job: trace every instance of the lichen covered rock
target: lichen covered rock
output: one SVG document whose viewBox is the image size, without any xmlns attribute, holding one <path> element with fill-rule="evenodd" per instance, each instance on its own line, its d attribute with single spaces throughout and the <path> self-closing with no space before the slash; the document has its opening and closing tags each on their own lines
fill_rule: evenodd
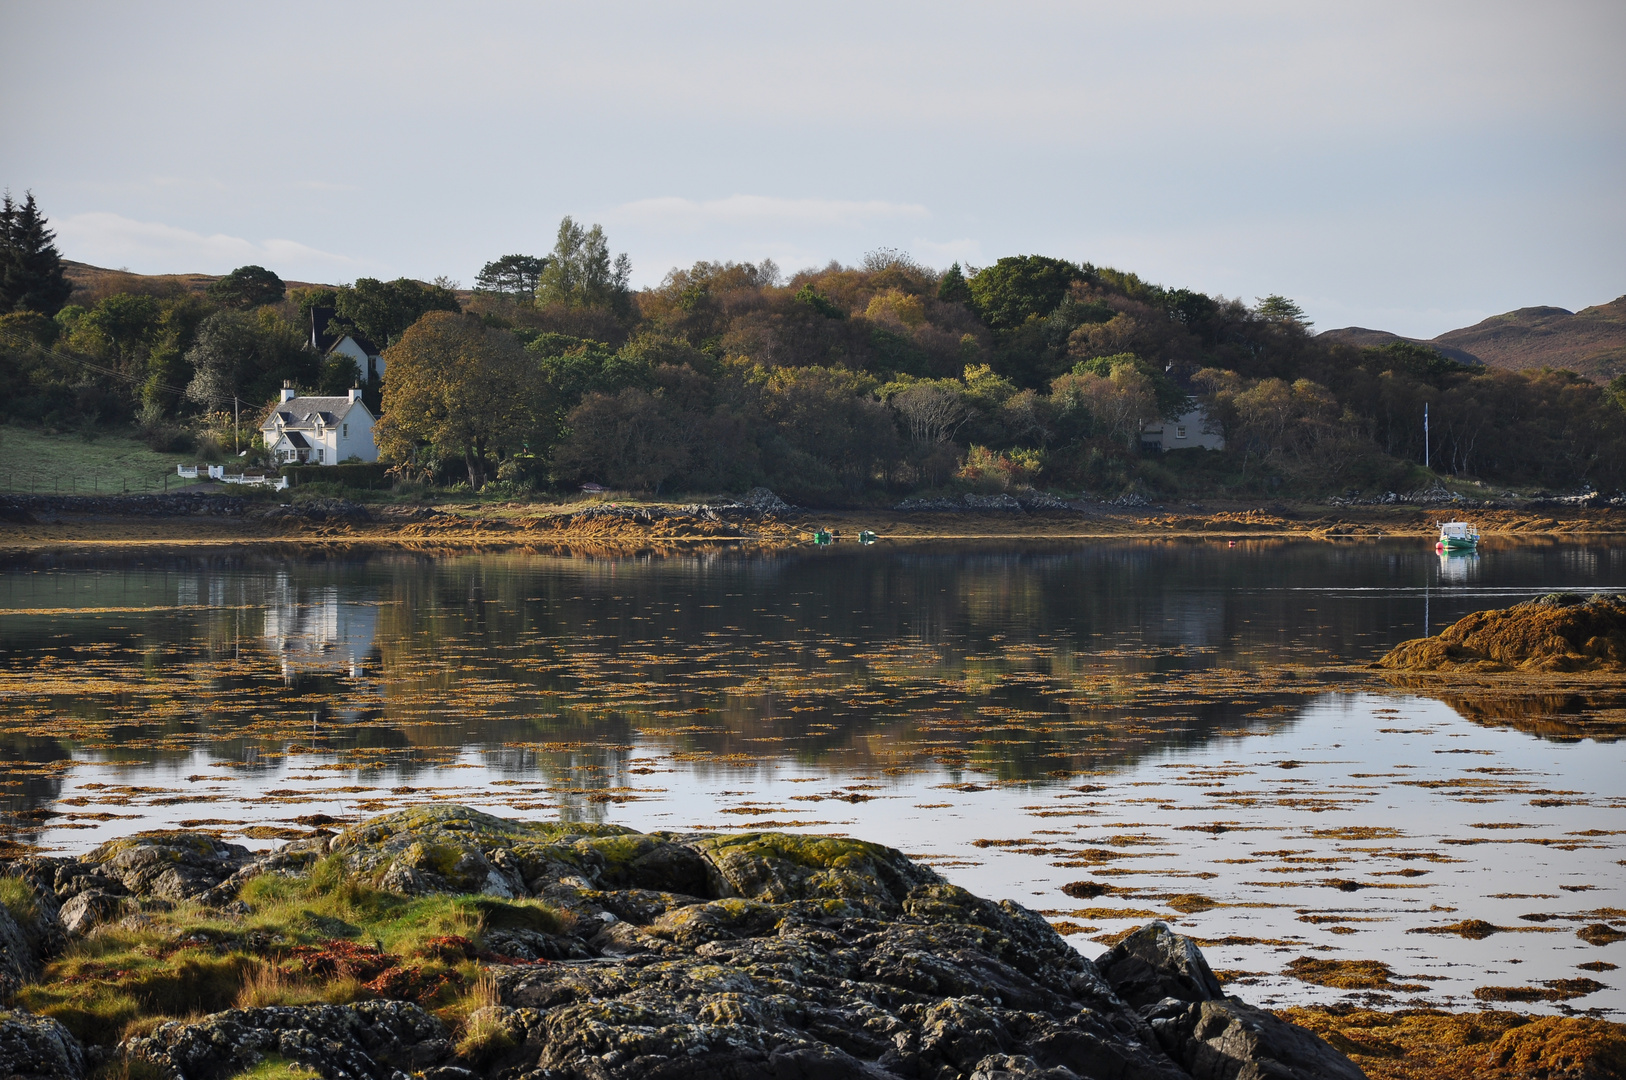
<svg viewBox="0 0 1626 1080">
<path fill-rule="evenodd" d="M 180 831 L 158 831 L 140 833 L 106 842 L 90 853 L 84 861 L 97 867 L 102 875 L 116 879 L 131 893 L 171 900 L 184 900 L 199 897 L 229 877 L 253 858 L 244 846 L 226 843 L 207 833 Z"/>
<path fill-rule="evenodd" d="M 331 1080 L 499 1076 L 514 1080 L 782 1080 L 793 1078 L 1232 1080 L 1359 1077 L 1342 1055 L 1312 1035 L 1224 995 L 1195 944 L 1158 922 L 1129 937 L 1095 963 L 1078 954 L 1042 917 L 1014 902 L 980 899 L 885 845 L 850 839 L 760 832 L 731 835 L 641 834 L 613 826 L 508 821 L 459 806 L 440 805 L 381 817 L 318 841 L 298 841 L 254 860 L 207 837 L 165 832 L 106 845 L 78 864 L 51 871 L 77 931 L 130 907 L 142 918 L 166 918 L 178 961 L 221 980 L 221 1002 L 233 1001 L 238 971 L 261 978 L 267 995 L 301 987 L 306 1002 L 349 979 L 351 1005 L 265 1005 L 163 1024 L 112 1051 L 175 1080 L 223 1080 L 272 1058 L 304 1064 Z M 462 928 L 394 952 L 369 942 L 368 912 L 456 914 Z M 274 934 L 260 922 L 230 923 L 278 896 L 291 921 Z M 172 925 L 182 912 L 211 904 L 221 916 L 206 933 Z M 347 893 L 359 897 L 343 918 L 303 908 Z M 430 1009 L 465 1018 L 448 1027 Z"/>
<path fill-rule="evenodd" d="M 367 1001 L 348 1006 L 306 1006 L 229 1010 L 190 1023 L 168 1022 L 148 1036 L 129 1040 L 122 1048 L 126 1060 L 143 1062 L 175 1080 L 222 1080 L 248 1070 L 272 1056 L 305 1065 L 327 1080 L 392 1080 L 401 1073 L 440 1065 L 453 1057 L 446 1027 L 436 1018 L 416 1005 L 395 1001 Z"/>
<path fill-rule="evenodd" d="M 12 1080 L 82 1080 L 86 1067 L 84 1052 L 77 1040 L 57 1021 L 18 1010 L 0 1010 L 0 1075 Z"/>
</svg>

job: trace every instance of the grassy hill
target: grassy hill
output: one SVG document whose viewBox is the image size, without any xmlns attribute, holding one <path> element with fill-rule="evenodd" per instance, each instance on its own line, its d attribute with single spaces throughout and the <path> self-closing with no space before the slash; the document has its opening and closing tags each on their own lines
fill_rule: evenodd
<svg viewBox="0 0 1626 1080">
<path fill-rule="evenodd" d="M 159 453 L 128 435 L 101 433 L 90 439 L 75 433 L 48 434 L 37 429 L 0 425 L 0 491 L 15 493 L 68 493 L 161 492 L 196 483 L 176 476 L 176 465 L 196 460 L 192 454 Z"/>
<path fill-rule="evenodd" d="M 106 297 L 120 293 L 130 293 L 166 297 L 178 296 L 189 293 L 202 296 L 210 285 L 224 276 L 194 273 L 152 275 L 137 274 L 124 270 L 105 268 L 63 259 L 64 274 L 74 287 L 69 303 L 89 307 Z M 290 280 L 285 282 L 288 288 L 320 287 L 314 283 Z"/>
<path fill-rule="evenodd" d="M 1574 312 L 1554 307 L 1529 307 L 1494 316 L 1472 326 L 1449 331 L 1427 341 L 1359 327 L 1330 330 L 1319 336 L 1329 340 L 1364 347 L 1405 340 L 1435 348 L 1454 359 L 1513 370 L 1547 367 L 1570 370 L 1602 382 L 1626 372 L 1626 295 L 1613 301 Z"/>
</svg>

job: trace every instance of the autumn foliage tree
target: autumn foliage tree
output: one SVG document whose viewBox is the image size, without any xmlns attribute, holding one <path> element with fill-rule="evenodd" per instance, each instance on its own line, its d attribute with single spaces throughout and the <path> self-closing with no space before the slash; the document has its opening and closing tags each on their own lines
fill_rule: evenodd
<svg viewBox="0 0 1626 1080">
<path fill-rule="evenodd" d="M 377 444 L 387 458 L 433 470 L 443 461 L 462 459 L 471 488 L 480 489 L 491 464 L 518 452 L 536 435 L 538 406 L 543 390 L 538 368 L 512 334 L 486 326 L 477 316 L 433 311 L 416 321 L 384 355 L 387 373 L 383 398 L 383 417 L 373 430 Z"/>
</svg>

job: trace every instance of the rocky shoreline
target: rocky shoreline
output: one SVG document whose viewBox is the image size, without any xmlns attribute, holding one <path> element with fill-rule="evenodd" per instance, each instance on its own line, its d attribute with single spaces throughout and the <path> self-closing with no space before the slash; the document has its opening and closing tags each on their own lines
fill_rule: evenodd
<svg viewBox="0 0 1626 1080">
<path fill-rule="evenodd" d="M 339 498 L 300 498 L 284 503 L 192 492 L 135 496 L 0 496 L 0 550 L 275 543 L 388 545 L 406 547 L 583 549 L 742 542 L 778 547 L 809 543 L 816 528 L 850 539 L 867 530 L 893 541 L 1203 537 L 1207 539 L 1295 538 L 1338 541 L 1435 535 L 1440 520 L 1455 515 L 1475 523 L 1484 535 L 1521 539 L 1626 534 L 1626 508 L 1593 503 L 1468 509 L 1452 504 L 1341 505 L 1260 503 L 1155 505 L 1140 497 L 1109 502 L 1065 501 L 1049 496 L 1000 494 L 906 501 L 890 508 L 815 510 L 790 506 L 764 489 L 735 500 L 682 504 L 621 502 L 408 505 L 358 502 Z"/>
<path fill-rule="evenodd" d="M 730 836 L 645 834 L 609 825 L 516 822 L 448 805 L 400 812 L 258 855 L 200 832 L 149 833 L 110 842 L 79 859 L 32 857 L 11 862 L 0 877 L 0 971 L 12 1008 L 0 1016 L 0 1075 L 45 1078 L 112 1076 L 215 1080 L 300 1066 L 330 1080 L 703 1078 L 765 1080 L 909 1077 L 923 1080 L 1357 1078 L 1364 1073 L 1320 1037 L 1225 994 L 1194 943 L 1154 922 L 1092 961 L 1077 953 L 1035 912 L 975 897 L 888 847 L 849 839 L 757 833 Z"/>
</svg>

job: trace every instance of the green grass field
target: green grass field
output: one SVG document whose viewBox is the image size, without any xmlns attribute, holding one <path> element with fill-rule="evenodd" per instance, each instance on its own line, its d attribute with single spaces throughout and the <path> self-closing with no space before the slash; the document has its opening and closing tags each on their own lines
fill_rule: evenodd
<svg viewBox="0 0 1626 1080">
<path fill-rule="evenodd" d="M 34 429 L 5 425 L 0 427 L 0 491 L 15 493 L 76 493 L 161 492 L 195 484 L 176 475 L 176 464 L 193 462 L 191 454 L 154 452 L 137 439 L 124 434 L 101 434 L 90 441 L 77 434 L 46 434 Z"/>
</svg>

